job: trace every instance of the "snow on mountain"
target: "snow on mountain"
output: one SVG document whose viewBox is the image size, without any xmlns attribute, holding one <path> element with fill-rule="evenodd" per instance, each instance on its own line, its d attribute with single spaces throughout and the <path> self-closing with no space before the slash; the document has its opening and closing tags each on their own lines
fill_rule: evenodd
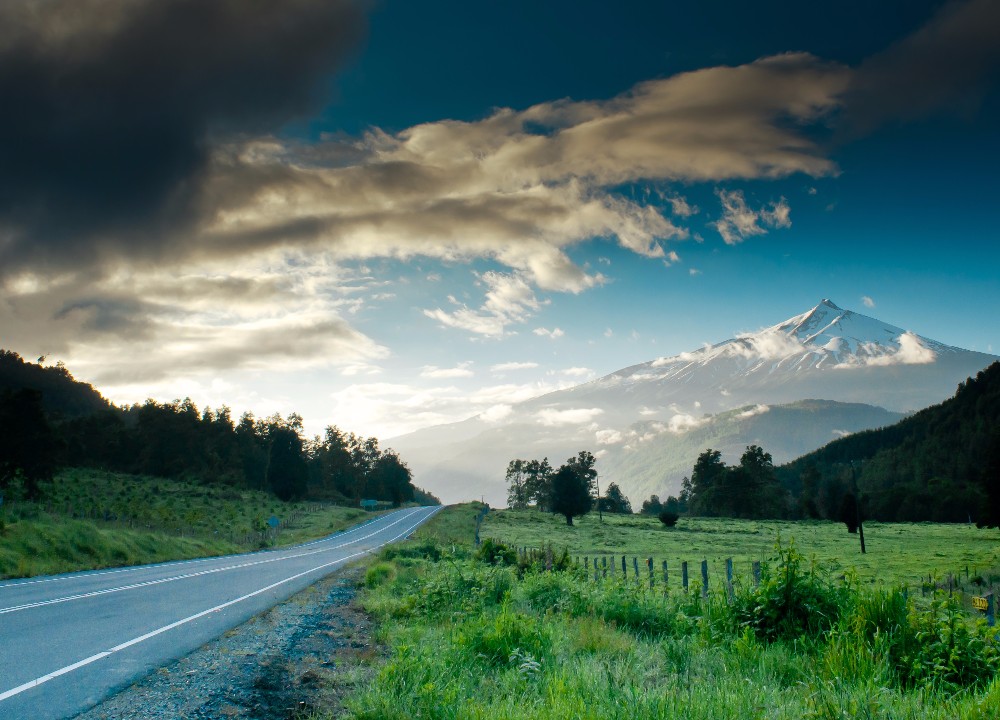
<svg viewBox="0 0 1000 720">
<path fill-rule="evenodd" d="M 587 383 L 519 403 L 501 417 L 478 416 L 462 422 L 430 428 L 388 441 L 414 469 L 415 481 L 448 501 L 482 495 L 495 504 L 504 504 L 503 472 L 509 459 L 548 456 L 555 466 L 581 449 L 592 449 L 601 459 L 602 482 L 617 482 L 627 494 L 672 491 L 678 477 L 674 471 L 663 474 L 660 488 L 649 479 L 649 473 L 637 473 L 637 460 L 649 455 L 650 444 L 676 447 L 678 438 L 713 425 L 713 415 L 739 409 L 747 435 L 727 437 L 731 446 L 754 442 L 750 419 L 776 406 L 811 399 L 876 406 L 895 412 L 912 412 L 952 396 L 958 383 L 999 358 L 952 347 L 822 300 L 815 308 L 771 327 L 688 352 L 628 367 Z M 787 451 L 806 452 L 834 438 L 844 411 L 839 407 L 836 421 L 820 434 Z M 878 414 L 857 411 L 850 432 L 869 427 Z M 686 446 L 675 466 L 690 468 L 699 450 Z M 828 409 L 819 408 L 806 417 L 825 428 Z"/>
</svg>

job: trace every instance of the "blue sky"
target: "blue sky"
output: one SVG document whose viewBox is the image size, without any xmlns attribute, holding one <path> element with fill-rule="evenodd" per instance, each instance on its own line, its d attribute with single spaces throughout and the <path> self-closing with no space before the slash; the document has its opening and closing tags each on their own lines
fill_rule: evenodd
<svg viewBox="0 0 1000 720">
<path fill-rule="evenodd" d="M 227 0 L 131 5 L 120 0 L 87 0 L 107 22 L 97 24 L 56 0 L 38 14 L 19 1 L 2 10 L 14 31 L 0 37 L 0 89 L 26 111 L 0 123 L 5 144 L 0 182 L 0 343 L 27 356 L 59 360 L 118 402 L 180 398 L 264 414 L 299 411 L 312 433 L 329 424 L 382 437 L 503 408 L 519 400 L 784 320 L 826 299 L 948 344 L 989 352 L 1000 350 L 996 161 L 1000 156 L 1000 12 L 992 2 L 771 3 L 535 2 L 290 2 L 255 19 Z M 154 17 L 156 41 L 139 42 Z"/>
</svg>

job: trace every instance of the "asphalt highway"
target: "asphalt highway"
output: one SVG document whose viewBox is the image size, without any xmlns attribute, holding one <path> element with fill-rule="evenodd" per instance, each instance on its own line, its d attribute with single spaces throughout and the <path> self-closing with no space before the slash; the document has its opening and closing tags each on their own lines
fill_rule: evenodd
<svg viewBox="0 0 1000 720">
<path fill-rule="evenodd" d="M 354 559 L 407 536 L 440 508 L 401 509 L 349 530 L 307 544 L 257 553 L 0 582 L 0 720 L 63 720 L 84 711 L 157 668 L 183 656 L 261 612 L 281 602 Z"/>
</svg>

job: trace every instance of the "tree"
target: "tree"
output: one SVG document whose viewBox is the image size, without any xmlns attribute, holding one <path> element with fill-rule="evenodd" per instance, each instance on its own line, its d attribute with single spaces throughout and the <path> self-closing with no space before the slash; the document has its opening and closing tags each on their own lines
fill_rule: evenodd
<svg viewBox="0 0 1000 720">
<path fill-rule="evenodd" d="M 586 476 L 577 467 L 567 464 L 560 467 L 552 477 L 552 488 L 551 511 L 556 514 L 564 515 L 568 525 L 573 526 L 573 517 L 578 517 L 586 514 L 592 509 L 593 499 Z"/>
<path fill-rule="evenodd" d="M 658 516 L 662 509 L 662 504 L 658 496 L 659 495 L 652 494 L 650 498 L 644 501 L 641 507 L 640 514 L 645 515 Z"/>
<path fill-rule="evenodd" d="M 33 500 L 39 495 L 39 482 L 51 479 L 55 468 L 56 440 L 43 411 L 42 394 L 37 390 L 24 389 L 4 394 L 0 398 L 0 494 L 7 488 L 17 488 L 18 492 L 23 492 L 25 499 Z"/>
<path fill-rule="evenodd" d="M 527 478 L 527 466 L 529 461 L 516 459 L 509 462 L 505 478 L 508 485 L 508 493 L 507 504 L 509 509 L 526 509 L 530 499 L 528 495 Z"/>
<path fill-rule="evenodd" d="M 685 488 L 687 496 L 688 506 L 692 514 L 712 516 L 720 514 L 721 497 L 727 469 L 721 458 L 721 451 L 707 449 L 699 455 L 693 469 L 689 488 Z"/>
<path fill-rule="evenodd" d="M 553 471 L 547 457 L 540 461 L 532 460 L 527 462 L 524 469 L 525 473 L 525 494 L 528 504 L 534 504 L 538 510 L 549 510 L 551 506 L 552 487 L 551 483 Z"/>
<path fill-rule="evenodd" d="M 594 455 L 588 451 L 580 451 L 575 457 L 568 459 L 566 465 L 574 469 L 585 482 L 588 490 L 593 496 L 597 496 L 597 480 L 598 474 L 595 467 L 596 459 Z"/>
<path fill-rule="evenodd" d="M 625 514 L 631 514 L 632 510 L 629 499 L 624 495 L 618 485 L 612 482 L 608 486 L 604 497 L 598 499 L 601 509 L 607 512 Z"/>
<path fill-rule="evenodd" d="M 783 509 L 783 491 L 776 479 L 771 455 L 756 445 L 749 445 L 741 457 L 738 469 L 742 476 L 742 482 L 734 490 L 735 497 L 729 499 L 734 503 L 734 508 L 736 516 L 757 518 L 781 516 Z"/>
<path fill-rule="evenodd" d="M 267 484 L 279 499 L 286 501 L 303 497 L 306 493 L 308 472 L 302 452 L 302 441 L 295 429 L 283 425 L 272 428 L 270 434 L 271 442 L 266 477 Z"/>
</svg>

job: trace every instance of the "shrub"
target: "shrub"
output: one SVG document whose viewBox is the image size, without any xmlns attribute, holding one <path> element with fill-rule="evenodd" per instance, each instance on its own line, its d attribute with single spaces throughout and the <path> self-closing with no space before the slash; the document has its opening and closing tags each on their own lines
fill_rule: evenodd
<svg viewBox="0 0 1000 720">
<path fill-rule="evenodd" d="M 667 527 L 674 527 L 679 519 L 678 513 L 669 511 L 662 511 L 658 516 L 659 520 Z"/>
<path fill-rule="evenodd" d="M 820 635 L 830 630 L 837 621 L 846 602 L 848 590 L 820 577 L 813 567 L 807 571 L 802 568 L 802 557 L 791 542 L 787 548 L 780 546 L 780 540 L 777 548 L 780 558 L 778 565 L 756 589 L 739 595 L 734 605 L 734 617 L 739 624 L 753 629 L 760 638 L 770 641 Z"/>
<path fill-rule="evenodd" d="M 942 686 L 950 691 L 965 687 L 982 687 L 989 683 L 997 673 L 997 666 L 1000 661 L 1000 651 L 994 631 L 987 627 L 983 619 L 970 622 L 955 599 L 940 599 L 933 602 L 929 612 L 915 611 L 910 614 L 909 621 L 916 641 L 911 652 L 899 658 L 899 669 L 904 686 Z"/>
<path fill-rule="evenodd" d="M 488 538 L 482 542 L 474 557 L 477 560 L 492 565 L 512 566 L 518 564 L 518 555 L 515 549 L 501 542 Z"/>
</svg>

